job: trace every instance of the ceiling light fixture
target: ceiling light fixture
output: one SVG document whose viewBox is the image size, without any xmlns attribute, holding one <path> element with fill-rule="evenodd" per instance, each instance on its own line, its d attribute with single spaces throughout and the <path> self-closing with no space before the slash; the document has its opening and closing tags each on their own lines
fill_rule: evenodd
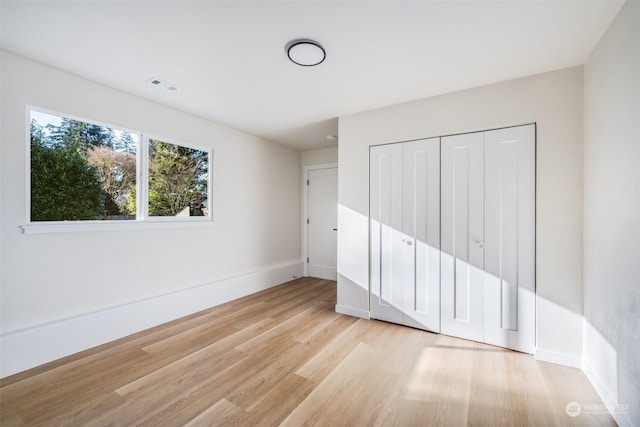
<svg viewBox="0 0 640 427">
<path fill-rule="evenodd" d="M 326 53 L 323 47 L 318 42 L 308 39 L 295 39 L 286 44 L 286 49 L 287 55 L 291 61 L 298 65 L 305 66 L 315 66 L 323 62 L 326 57 Z"/>
</svg>

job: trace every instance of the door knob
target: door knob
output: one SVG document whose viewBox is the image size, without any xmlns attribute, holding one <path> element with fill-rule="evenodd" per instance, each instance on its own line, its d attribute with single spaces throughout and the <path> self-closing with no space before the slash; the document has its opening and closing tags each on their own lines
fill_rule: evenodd
<svg viewBox="0 0 640 427">
<path fill-rule="evenodd" d="M 479 249 L 483 249 L 484 245 L 481 241 L 477 240 L 474 240 L 474 242 L 477 246 Z"/>
<path fill-rule="evenodd" d="M 333 231 L 338 231 L 338 229 L 337 228 L 333 228 Z"/>
</svg>

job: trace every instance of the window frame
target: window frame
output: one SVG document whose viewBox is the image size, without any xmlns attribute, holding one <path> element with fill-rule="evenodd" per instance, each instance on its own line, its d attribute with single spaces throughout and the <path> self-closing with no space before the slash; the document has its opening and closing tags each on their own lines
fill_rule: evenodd
<svg viewBox="0 0 640 427">
<path fill-rule="evenodd" d="M 205 147 L 171 138 L 162 137 L 158 135 L 81 117 L 31 105 L 26 105 L 25 112 L 26 166 L 26 224 L 19 226 L 25 234 L 96 231 L 108 231 L 146 228 L 166 228 L 199 226 L 215 223 L 214 218 L 214 149 L 210 147 Z M 32 197 L 31 180 L 31 115 L 32 111 L 83 122 L 137 135 L 136 152 L 136 218 L 132 220 L 80 220 L 58 221 L 31 221 L 31 201 Z M 157 140 L 171 144 L 206 152 L 208 164 L 207 182 L 208 206 L 208 216 L 152 216 L 148 214 L 149 170 L 149 140 Z"/>
<path fill-rule="evenodd" d="M 144 187 L 143 195 L 136 199 L 137 209 L 136 216 L 136 220 L 159 222 L 192 222 L 213 221 L 213 181 L 212 177 L 213 153 L 213 149 L 183 142 L 178 140 L 165 138 L 150 134 L 140 134 L 141 146 L 141 155 L 137 159 L 143 166 L 138 168 L 138 173 L 136 185 L 141 182 Z M 155 216 L 149 215 L 149 205 L 148 201 L 149 189 L 149 160 L 150 149 L 149 140 L 155 140 L 196 150 L 207 152 L 208 170 L 207 178 L 208 208 L 209 212 L 207 216 L 191 216 L 187 217 L 169 216 Z"/>
</svg>

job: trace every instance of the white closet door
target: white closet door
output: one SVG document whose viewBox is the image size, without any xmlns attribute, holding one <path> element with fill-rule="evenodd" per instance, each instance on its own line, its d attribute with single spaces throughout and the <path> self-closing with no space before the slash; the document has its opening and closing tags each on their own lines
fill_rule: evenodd
<svg viewBox="0 0 640 427">
<path fill-rule="evenodd" d="M 484 160 L 483 155 L 484 133 L 472 133 L 442 138 L 441 157 L 441 300 L 441 329 L 442 333 L 473 340 L 483 341 L 484 305 L 483 281 L 484 277 L 484 206 L 483 202 L 484 186 Z"/>
<path fill-rule="evenodd" d="M 535 345 L 535 126 L 528 125 L 485 132 L 485 311 L 485 342 L 533 354 Z"/>
<path fill-rule="evenodd" d="M 370 314 L 372 318 L 398 323 L 402 323 L 402 305 L 403 301 L 402 288 L 404 267 L 402 253 L 407 245 L 402 242 L 402 144 L 379 146 L 370 148 L 370 190 L 371 264 Z"/>
<path fill-rule="evenodd" d="M 403 324 L 440 333 L 440 142 L 439 138 L 402 143 L 403 153 L 403 244 L 403 257 L 404 261 Z"/>
</svg>

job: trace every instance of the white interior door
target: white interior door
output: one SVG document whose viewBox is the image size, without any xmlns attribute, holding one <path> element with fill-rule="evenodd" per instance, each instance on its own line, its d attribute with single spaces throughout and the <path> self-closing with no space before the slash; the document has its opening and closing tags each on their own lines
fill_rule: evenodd
<svg viewBox="0 0 640 427">
<path fill-rule="evenodd" d="M 439 138 L 402 143 L 403 153 L 403 238 L 405 245 L 403 249 L 404 269 L 403 280 L 403 324 L 440 333 L 440 142 Z"/>
<path fill-rule="evenodd" d="M 337 203 L 338 175 L 337 168 L 308 170 L 307 204 L 308 210 L 308 231 L 307 235 L 308 275 L 329 280 L 336 280 L 337 248 Z"/>
<path fill-rule="evenodd" d="M 439 258 L 440 232 L 439 137 L 399 144 L 372 147 L 370 163 L 371 269 L 371 282 L 370 305 L 372 318 L 399 323 L 436 332 L 440 332 L 440 295 Z"/>
<path fill-rule="evenodd" d="M 441 152 L 441 328 L 442 333 L 473 340 L 483 341 L 484 321 L 484 189 L 484 133 L 472 133 L 446 137 L 442 137 Z"/>
<path fill-rule="evenodd" d="M 533 354 L 535 345 L 535 132 L 534 124 L 485 132 L 485 291 L 485 342 Z"/>
<path fill-rule="evenodd" d="M 402 145 L 398 144 L 371 147 L 370 152 L 370 242 L 371 246 L 370 257 L 371 277 L 370 290 L 370 314 L 372 318 L 398 323 L 402 323 L 403 285 L 403 252 L 408 245 L 402 242 Z"/>
</svg>

